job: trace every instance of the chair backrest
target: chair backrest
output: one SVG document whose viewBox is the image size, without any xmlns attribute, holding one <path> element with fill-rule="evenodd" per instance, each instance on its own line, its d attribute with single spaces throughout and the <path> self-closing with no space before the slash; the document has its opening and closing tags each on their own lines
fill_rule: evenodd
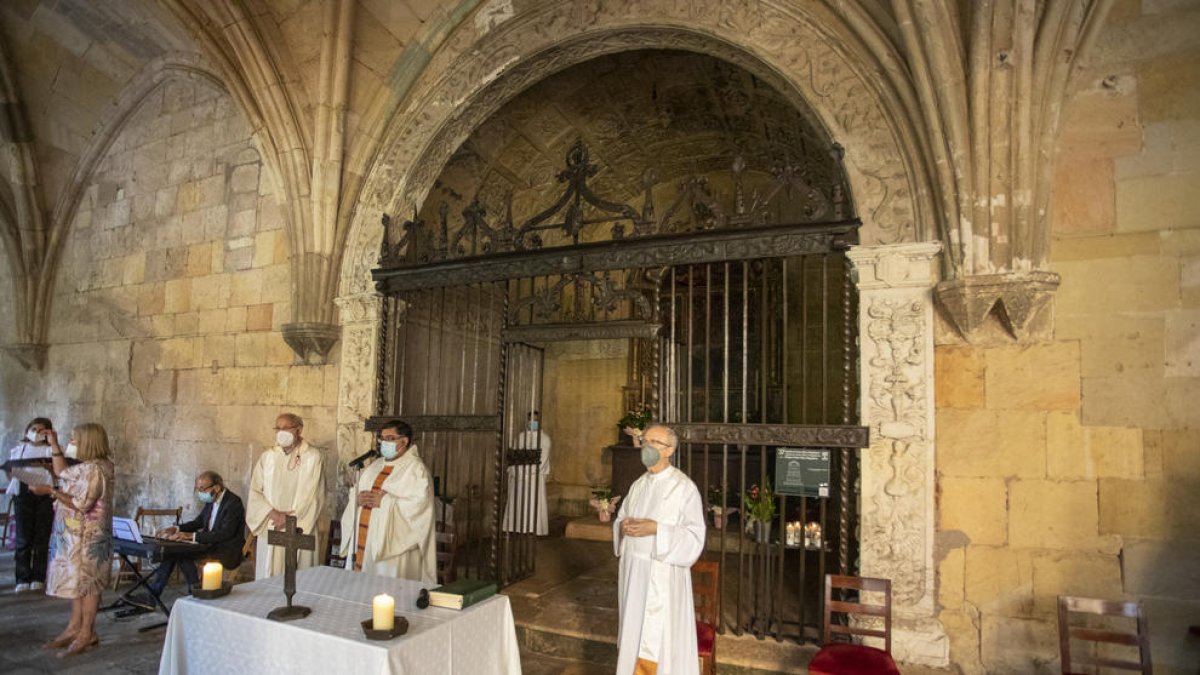
<svg viewBox="0 0 1200 675">
<path fill-rule="evenodd" d="M 883 638 L 886 650 L 890 655 L 891 637 L 891 581 L 886 579 L 836 575 L 826 575 L 825 581 L 823 632 L 823 644 L 829 644 L 833 633 L 852 636 L 863 636 Z M 853 626 L 853 620 L 848 620 L 846 625 L 833 624 L 831 619 L 834 612 L 850 615 L 862 615 L 881 618 L 883 622 L 883 629 Z M 859 591 L 859 603 L 834 599 L 833 594 L 834 589 L 851 589 Z M 870 605 L 861 602 L 863 592 L 877 592 L 883 594 L 883 605 Z"/>
<path fill-rule="evenodd" d="M 147 517 L 155 518 L 168 517 L 173 517 L 172 525 L 177 526 L 180 524 L 183 510 L 183 507 L 172 508 L 152 508 L 138 507 L 135 517 L 135 521 L 140 529 L 142 529 L 143 523 L 143 519 Z"/>
<path fill-rule="evenodd" d="M 439 583 L 445 584 L 454 582 L 457 576 L 456 559 L 457 543 L 454 525 L 438 523 L 436 535 L 437 572 Z"/>
<path fill-rule="evenodd" d="M 716 627 L 719 615 L 718 610 L 719 590 L 719 562 L 699 560 L 692 566 L 691 571 L 695 612 L 697 621 Z"/>
<path fill-rule="evenodd" d="M 1148 621 L 1143 604 L 1139 601 L 1111 601 L 1099 599 L 1069 596 L 1058 596 L 1058 612 L 1061 665 L 1063 673 L 1073 673 L 1076 666 L 1091 666 L 1134 671 L 1146 674 L 1152 673 L 1150 653 Z M 1130 646 L 1139 649 L 1139 658 L 1137 662 L 1108 657 L 1071 655 L 1071 639 L 1082 641 Z M 1109 617 L 1122 617 L 1136 620 L 1135 632 L 1125 632 L 1108 628 L 1097 628 L 1071 625 L 1070 614 L 1079 614 Z"/>
</svg>

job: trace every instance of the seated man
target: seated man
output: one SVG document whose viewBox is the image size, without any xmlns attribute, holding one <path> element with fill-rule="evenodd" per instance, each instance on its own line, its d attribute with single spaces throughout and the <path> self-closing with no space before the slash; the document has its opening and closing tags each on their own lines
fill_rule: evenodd
<svg viewBox="0 0 1200 675">
<path fill-rule="evenodd" d="M 198 499 L 205 504 L 196 518 L 179 526 L 166 528 L 157 533 L 160 538 L 193 542 L 204 545 L 187 552 L 164 552 L 162 561 L 147 586 L 158 596 L 166 586 L 172 572 L 178 566 L 190 589 L 200 582 L 196 560 L 216 560 L 227 569 L 236 569 L 242 561 L 245 512 L 242 500 L 226 488 L 220 475 L 212 471 L 205 471 L 195 478 L 195 488 Z"/>
</svg>

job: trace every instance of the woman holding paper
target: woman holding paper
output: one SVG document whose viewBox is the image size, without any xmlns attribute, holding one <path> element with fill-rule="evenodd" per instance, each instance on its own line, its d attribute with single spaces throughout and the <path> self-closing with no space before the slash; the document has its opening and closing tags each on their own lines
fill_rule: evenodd
<svg viewBox="0 0 1200 675">
<path fill-rule="evenodd" d="M 112 553 L 112 496 L 114 485 L 114 466 L 110 460 L 107 435 L 102 425 L 91 423 L 75 427 L 66 450 L 60 448 L 55 431 L 46 432 L 52 451 L 54 470 L 60 480 L 60 487 L 38 486 L 35 492 L 51 495 L 55 501 L 55 518 L 51 542 L 51 556 L 46 593 L 73 600 L 71 619 L 65 631 L 44 646 L 50 648 L 69 647 L 60 656 L 78 654 L 100 643 L 93 629 L 101 593 L 109 583 Z M 80 463 L 67 467 L 66 457 L 75 457 Z"/>
<path fill-rule="evenodd" d="M 53 520 L 53 500 L 48 496 L 34 493 L 29 486 L 14 476 L 8 484 L 7 493 L 13 501 L 16 529 L 15 556 L 14 554 L 16 585 L 14 591 L 18 593 L 43 590 L 46 579 L 48 544 Z M 53 428 L 51 421 L 43 416 L 32 420 L 26 428 L 25 435 L 20 444 L 10 450 L 8 461 L 20 464 L 10 464 L 9 474 L 27 472 L 28 476 L 41 473 L 48 479 L 51 448 L 45 433 Z"/>
</svg>

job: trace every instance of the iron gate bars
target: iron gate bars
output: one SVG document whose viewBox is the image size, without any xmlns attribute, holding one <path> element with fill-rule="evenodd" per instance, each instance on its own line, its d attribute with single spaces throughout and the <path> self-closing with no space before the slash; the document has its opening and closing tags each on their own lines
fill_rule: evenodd
<svg viewBox="0 0 1200 675">
<path fill-rule="evenodd" d="M 678 431 L 682 444 L 678 464 L 700 487 L 714 515 L 707 550 L 721 565 L 721 629 L 802 641 L 814 638 L 820 615 L 820 582 L 829 564 L 844 574 L 852 569 L 856 550 L 856 449 L 868 446 L 867 428 L 852 424 L 857 417 L 855 366 L 857 358 L 853 285 L 844 253 L 832 252 L 795 258 L 770 258 L 673 267 L 662 285 L 663 419 Z M 750 497 L 746 494 L 774 484 L 774 456 L 780 447 L 818 449 L 833 460 L 827 496 L 776 496 L 768 500 L 777 513 L 747 532 L 747 507 L 766 496 Z M 824 534 L 819 546 L 805 547 L 787 539 L 787 526 L 794 521 L 817 523 Z"/>
</svg>

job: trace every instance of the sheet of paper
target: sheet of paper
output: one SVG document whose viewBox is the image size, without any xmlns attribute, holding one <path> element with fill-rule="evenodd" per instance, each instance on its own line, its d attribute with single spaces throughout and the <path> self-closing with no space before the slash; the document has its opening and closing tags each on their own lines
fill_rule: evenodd
<svg viewBox="0 0 1200 675">
<path fill-rule="evenodd" d="M 144 542 L 137 525 L 133 519 L 118 517 L 113 517 L 112 533 L 115 538 L 140 543 Z"/>
<path fill-rule="evenodd" d="M 53 486 L 53 481 L 52 476 L 49 470 L 38 467 L 20 466 L 11 468 L 11 476 L 31 487 L 40 485 Z"/>
</svg>

